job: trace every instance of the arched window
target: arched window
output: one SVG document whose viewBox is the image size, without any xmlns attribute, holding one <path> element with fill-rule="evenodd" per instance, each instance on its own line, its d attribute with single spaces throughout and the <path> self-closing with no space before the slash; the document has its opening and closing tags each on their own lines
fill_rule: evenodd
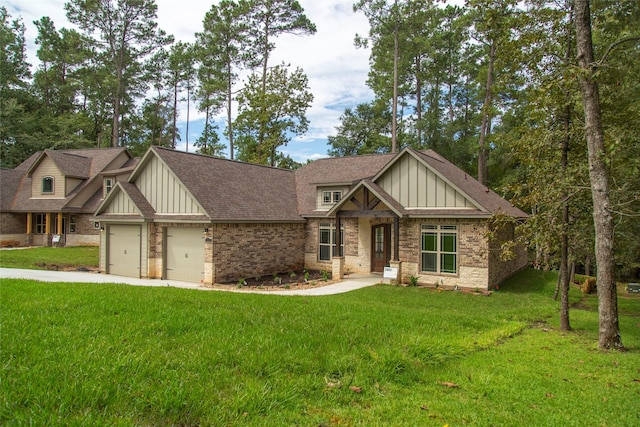
<svg viewBox="0 0 640 427">
<path fill-rule="evenodd" d="M 49 176 L 42 178 L 42 193 L 53 193 L 54 191 L 54 178 Z"/>
</svg>

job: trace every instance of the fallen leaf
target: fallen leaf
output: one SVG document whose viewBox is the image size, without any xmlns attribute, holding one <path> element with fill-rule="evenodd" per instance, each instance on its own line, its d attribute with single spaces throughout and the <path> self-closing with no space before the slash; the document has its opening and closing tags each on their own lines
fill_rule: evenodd
<svg viewBox="0 0 640 427">
<path fill-rule="evenodd" d="M 429 408 L 425 405 L 421 405 L 420 408 L 422 410 L 427 411 L 428 409 Z"/>
<path fill-rule="evenodd" d="M 439 384 L 450 388 L 455 388 L 459 387 L 458 384 L 457 384 L 450 382 L 439 382 Z"/>
<path fill-rule="evenodd" d="M 547 393 L 546 396 L 548 398 L 555 398 L 555 395 L 551 394 L 552 393 Z"/>
<path fill-rule="evenodd" d="M 356 393 L 361 393 L 362 391 L 362 387 L 354 386 L 350 386 L 349 389 Z"/>
</svg>

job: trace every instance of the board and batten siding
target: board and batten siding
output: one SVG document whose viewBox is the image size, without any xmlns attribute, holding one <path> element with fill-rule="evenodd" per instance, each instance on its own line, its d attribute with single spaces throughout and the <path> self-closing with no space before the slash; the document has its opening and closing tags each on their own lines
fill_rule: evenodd
<svg viewBox="0 0 640 427">
<path fill-rule="evenodd" d="M 475 206 L 453 187 L 415 158 L 406 154 L 375 182 L 396 200 L 406 208 L 474 208 Z"/>
<path fill-rule="evenodd" d="M 32 187 L 31 198 L 44 198 L 48 199 L 59 198 L 65 198 L 65 177 L 58 168 L 53 160 L 48 157 L 44 157 L 32 174 Z M 42 181 L 43 177 L 54 177 L 54 192 L 42 194 Z"/>
<path fill-rule="evenodd" d="M 104 213 L 113 214 L 129 215 L 132 214 L 140 214 L 139 210 L 127 194 L 123 191 L 120 191 L 116 194 L 115 194 Z"/>
<path fill-rule="evenodd" d="M 170 169 L 161 160 L 154 156 L 136 179 L 135 184 L 157 213 L 164 214 L 200 214 L 205 212 L 200 205 Z"/>
</svg>

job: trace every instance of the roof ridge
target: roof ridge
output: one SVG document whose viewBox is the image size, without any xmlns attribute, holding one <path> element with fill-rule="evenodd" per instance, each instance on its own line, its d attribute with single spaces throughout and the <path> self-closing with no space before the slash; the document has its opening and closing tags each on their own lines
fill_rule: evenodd
<svg viewBox="0 0 640 427">
<path fill-rule="evenodd" d="M 224 157 L 220 157 L 199 153 L 189 152 L 177 150 L 165 147 L 157 146 L 152 146 L 152 148 L 158 150 L 162 150 L 171 153 L 175 153 L 183 155 L 192 155 L 201 158 L 205 158 L 215 160 L 230 162 L 235 164 L 252 166 L 266 168 L 272 170 L 287 172 L 295 172 L 295 170 L 280 168 L 267 165 L 258 164 L 234 159 L 229 159 Z"/>
</svg>

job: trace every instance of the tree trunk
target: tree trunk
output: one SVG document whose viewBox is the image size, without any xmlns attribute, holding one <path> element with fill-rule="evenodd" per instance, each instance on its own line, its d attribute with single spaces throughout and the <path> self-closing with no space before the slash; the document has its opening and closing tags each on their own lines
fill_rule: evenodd
<svg viewBox="0 0 640 427">
<path fill-rule="evenodd" d="M 488 155 L 486 138 L 489 132 L 488 130 L 490 125 L 489 122 L 490 111 L 492 104 L 492 92 L 494 65 L 496 50 L 496 43 L 492 41 L 490 48 L 489 60 L 484 103 L 482 110 L 482 120 L 479 139 L 478 164 L 478 181 L 486 186 L 488 182 L 488 170 L 487 166 L 488 160 Z"/>
<path fill-rule="evenodd" d="M 595 64 L 592 41 L 589 0 L 575 0 L 575 13 L 578 61 L 580 66 L 579 77 L 585 113 L 585 122 L 589 169 L 594 210 L 595 248 L 597 271 L 597 291 L 599 299 L 599 347 L 603 349 L 624 349 L 619 332 L 617 300 L 617 293 L 614 270 L 615 266 L 613 246 L 614 242 L 613 218 L 610 211 L 609 182 L 608 172 L 605 162 L 605 149 L 598 86 L 594 80 Z"/>
<path fill-rule="evenodd" d="M 178 98 L 178 84 L 177 79 L 174 83 L 174 97 L 173 101 L 172 124 L 172 131 L 171 129 L 172 137 L 172 141 L 171 148 L 175 150 L 176 144 L 177 128 L 177 120 Z"/>
<path fill-rule="evenodd" d="M 228 134 L 230 153 L 230 159 L 234 161 L 234 141 L 232 119 L 232 90 L 231 67 L 231 62 L 227 62 L 227 74 L 228 78 L 227 83 L 227 118 Z"/>
<path fill-rule="evenodd" d="M 399 53 L 398 26 L 398 19 L 397 0 L 396 0 L 395 5 L 396 6 L 394 20 L 395 18 L 394 35 L 394 47 L 393 70 L 393 89 L 392 112 L 392 140 L 391 153 L 397 153 L 397 115 L 398 93 L 398 57 Z"/>
<path fill-rule="evenodd" d="M 562 214 L 561 251 L 560 286 L 561 296 L 560 325 L 560 329 L 564 331 L 571 330 L 569 315 L 569 298 L 570 282 L 569 259 L 569 240 L 568 236 L 569 222 L 569 211 L 568 196 L 566 186 L 564 186 L 561 197 L 563 198 Z M 564 110 L 564 135 L 562 140 L 561 157 L 561 166 L 563 178 L 567 176 L 568 162 L 568 157 L 570 138 L 571 114 L 571 107 L 568 100 Z M 570 45 L 568 42 L 567 47 L 567 56 L 570 56 Z"/>
</svg>

